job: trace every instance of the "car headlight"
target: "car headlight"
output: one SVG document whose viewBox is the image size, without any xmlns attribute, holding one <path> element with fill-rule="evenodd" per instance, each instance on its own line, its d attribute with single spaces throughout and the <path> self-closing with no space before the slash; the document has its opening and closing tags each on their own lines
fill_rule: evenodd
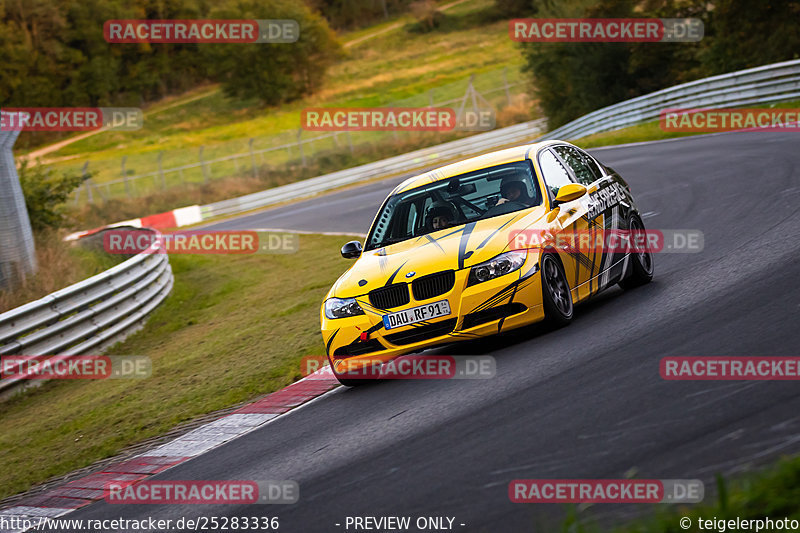
<svg viewBox="0 0 800 533">
<path fill-rule="evenodd" d="M 364 312 L 357 302 L 355 298 L 347 298 L 343 299 L 337 298 L 330 298 L 324 303 L 326 317 L 330 319 L 342 318 L 360 315 L 364 315 Z"/>
<path fill-rule="evenodd" d="M 470 270 L 468 285 L 469 286 L 484 282 L 515 271 L 522 267 L 527 256 L 527 250 L 518 250 L 516 251 L 510 251 L 499 255 L 487 261 L 474 266 Z"/>
</svg>

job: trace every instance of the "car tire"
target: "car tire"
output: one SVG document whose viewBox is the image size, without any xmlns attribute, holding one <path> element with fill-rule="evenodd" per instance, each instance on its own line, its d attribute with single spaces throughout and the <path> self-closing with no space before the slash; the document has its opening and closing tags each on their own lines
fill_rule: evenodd
<svg viewBox="0 0 800 533">
<path fill-rule="evenodd" d="M 563 327 L 572 321 L 574 313 L 574 306 L 569 285 L 560 262 L 553 253 L 544 253 L 541 260 L 541 275 L 543 299 L 543 304 L 545 315 L 545 320 L 552 325 L 558 327 Z"/>
<path fill-rule="evenodd" d="M 626 290 L 641 286 L 650 282 L 653 278 L 654 266 L 653 255 L 647 247 L 642 251 L 633 251 L 630 255 L 629 273 L 624 279 L 619 282 L 619 286 Z M 638 215 L 632 215 L 629 224 L 630 231 L 638 231 L 645 232 L 645 227 Z M 647 244 L 647 239 L 644 244 Z"/>
</svg>

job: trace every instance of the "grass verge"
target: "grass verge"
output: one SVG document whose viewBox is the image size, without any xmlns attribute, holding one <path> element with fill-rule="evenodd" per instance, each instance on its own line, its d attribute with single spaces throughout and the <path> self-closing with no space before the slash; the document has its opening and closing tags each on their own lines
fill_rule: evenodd
<svg viewBox="0 0 800 533">
<path fill-rule="evenodd" d="M 114 455 L 127 446 L 163 434 L 176 425 L 279 389 L 300 377 L 300 359 L 307 355 L 320 355 L 324 349 L 319 332 L 319 305 L 332 283 L 349 264 L 337 252 L 344 238 L 301 234 L 299 254 L 232 256 L 171 255 L 170 260 L 176 280 L 171 294 L 151 316 L 145 328 L 108 352 L 113 355 L 146 355 L 152 359 L 153 375 L 143 380 L 53 381 L 3 403 L 0 409 L 0 464 L 14 466 L 0 470 L 0 499 L 25 490 L 52 477 L 62 475 Z"/>
<path fill-rule="evenodd" d="M 718 478 L 716 489 L 716 502 L 690 506 L 667 506 L 649 518 L 615 529 L 614 533 L 674 533 L 685 531 L 692 533 L 709 530 L 716 531 L 757 531 L 755 524 L 740 529 L 725 522 L 722 526 L 704 521 L 714 520 L 762 520 L 768 517 L 776 521 L 780 519 L 800 520 L 800 456 L 785 457 L 764 470 L 728 481 Z M 588 532 L 599 531 L 592 527 L 580 528 L 576 522 L 573 527 L 565 527 L 565 531 Z M 688 527 L 682 527 L 680 520 L 689 518 Z M 712 487 L 706 487 L 707 492 Z M 762 530 L 766 530 L 762 524 Z"/>
</svg>

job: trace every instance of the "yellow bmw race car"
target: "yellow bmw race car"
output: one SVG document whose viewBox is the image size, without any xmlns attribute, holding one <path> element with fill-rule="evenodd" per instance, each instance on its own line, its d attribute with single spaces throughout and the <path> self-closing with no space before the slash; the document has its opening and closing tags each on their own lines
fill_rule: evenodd
<svg viewBox="0 0 800 533">
<path fill-rule="evenodd" d="M 377 213 L 363 246 L 358 240 L 346 243 L 340 253 L 357 262 L 334 283 L 321 308 L 321 329 L 332 371 L 343 384 L 354 385 L 365 380 L 352 378 L 364 364 L 385 363 L 401 355 L 419 352 L 431 346 L 495 334 L 546 319 L 558 327 L 572 321 L 574 305 L 617 283 L 626 288 L 648 283 L 653 277 L 653 258 L 648 246 L 626 247 L 611 245 L 606 237 L 617 232 L 644 232 L 644 226 L 626 182 L 615 172 L 578 147 L 562 141 L 547 141 L 490 153 L 438 168 L 404 181 L 392 191 Z"/>
</svg>

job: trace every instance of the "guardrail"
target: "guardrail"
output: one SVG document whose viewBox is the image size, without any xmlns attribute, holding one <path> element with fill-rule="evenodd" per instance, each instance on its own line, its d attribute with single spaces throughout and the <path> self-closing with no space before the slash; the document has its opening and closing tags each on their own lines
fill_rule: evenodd
<svg viewBox="0 0 800 533">
<path fill-rule="evenodd" d="M 671 108 L 732 107 L 800 99 L 800 60 L 793 60 L 711 77 L 672 87 L 615 104 L 590 113 L 548 133 L 546 138 L 575 139 L 596 133 L 618 129 L 659 118 L 661 110 Z"/>
<path fill-rule="evenodd" d="M 105 349 L 121 340 L 141 327 L 148 315 L 169 293 L 173 284 L 173 277 L 167 254 L 163 252 L 163 241 L 155 239 L 154 243 L 146 250 L 104 272 L 0 315 L 0 355 L 26 355 L 31 356 L 99 354 Z M 24 380 L 0 379 L 0 396 L 12 393 L 26 385 Z M 5 369 L 12 372 L 15 368 Z"/>
<path fill-rule="evenodd" d="M 540 119 L 476 135 L 394 157 L 236 198 L 201 206 L 203 218 L 234 214 L 312 195 L 339 187 L 404 171 L 414 171 L 425 167 L 442 164 L 450 159 L 486 152 L 531 141 L 550 139 L 576 139 L 588 135 L 622 128 L 658 118 L 662 109 L 669 108 L 714 106 L 729 107 L 790 100 L 800 98 L 800 59 L 753 68 L 698 80 L 645 95 L 597 110 L 541 136 L 546 129 L 546 119 Z"/>
</svg>

